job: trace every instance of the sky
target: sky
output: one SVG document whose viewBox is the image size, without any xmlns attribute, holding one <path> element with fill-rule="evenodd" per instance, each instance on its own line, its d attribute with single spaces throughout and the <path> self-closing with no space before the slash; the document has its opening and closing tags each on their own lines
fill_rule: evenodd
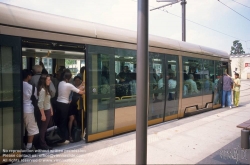
<svg viewBox="0 0 250 165">
<path fill-rule="evenodd" d="M 246 53 L 250 53 L 250 0 L 187 0 L 186 11 L 186 42 L 196 44 L 221 50 L 229 53 L 234 40 L 240 40 Z M 137 29 L 137 0 L 0 0 L 0 2 L 47 13 L 83 20 L 107 25 L 131 30 L 136 31 Z M 149 11 L 149 34 L 150 34 L 182 41 L 182 21 L 181 19 L 182 9 L 180 3 L 176 3 L 176 4 L 162 8 L 161 10 L 157 10 Z M 151 9 L 169 3 L 167 2 L 156 2 L 156 0 L 149 0 L 149 9 Z"/>
</svg>

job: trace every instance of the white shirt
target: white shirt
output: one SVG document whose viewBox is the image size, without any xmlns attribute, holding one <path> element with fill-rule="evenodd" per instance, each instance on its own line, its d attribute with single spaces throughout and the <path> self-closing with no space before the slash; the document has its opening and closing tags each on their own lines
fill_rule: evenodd
<svg viewBox="0 0 250 165">
<path fill-rule="evenodd" d="M 175 89 L 177 84 L 176 80 L 170 79 L 169 78 L 168 83 L 169 89 Z M 174 92 L 169 92 L 172 93 L 176 93 Z"/>
<path fill-rule="evenodd" d="M 32 85 L 31 85 L 28 83 L 23 81 L 23 112 L 26 113 L 34 113 L 34 108 L 32 104 L 31 98 L 32 92 Z M 35 86 L 35 90 L 34 94 L 37 99 L 37 90 Z"/>
<path fill-rule="evenodd" d="M 50 95 L 45 93 L 45 89 L 43 87 L 39 93 L 38 102 L 38 106 L 40 110 L 49 110 L 51 109 L 51 105 L 50 100 L 51 96 Z"/>
<path fill-rule="evenodd" d="M 58 86 L 58 96 L 57 101 L 60 102 L 68 104 L 69 102 L 69 96 L 71 91 L 78 93 L 79 93 L 80 90 L 73 85 L 69 83 L 64 82 L 66 81 L 61 81 Z"/>
</svg>

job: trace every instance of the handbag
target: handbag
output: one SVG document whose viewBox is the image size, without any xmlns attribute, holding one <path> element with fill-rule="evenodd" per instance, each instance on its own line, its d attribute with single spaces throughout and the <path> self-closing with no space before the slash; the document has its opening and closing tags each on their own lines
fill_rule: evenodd
<svg viewBox="0 0 250 165">
<path fill-rule="evenodd" d="M 59 129 L 55 126 L 55 123 L 54 126 L 51 128 L 47 129 L 47 134 L 46 132 L 45 139 L 47 144 L 53 144 L 58 142 L 62 140 L 62 139 L 60 135 Z M 53 122 L 54 124 L 54 119 Z"/>
<path fill-rule="evenodd" d="M 72 130 L 71 136 L 74 142 L 82 141 L 81 140 L 81 129 L 77 128 L 78 127 L 74 127 Z"/>
</svg>

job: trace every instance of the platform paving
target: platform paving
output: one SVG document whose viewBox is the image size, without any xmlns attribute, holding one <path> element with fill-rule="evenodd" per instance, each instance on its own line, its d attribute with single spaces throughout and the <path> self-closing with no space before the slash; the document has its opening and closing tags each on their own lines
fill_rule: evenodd
<svg viewBox="0 0 250 165">
<path fill-rule="evenodd" d="M 240 106 L 230 109 L 226 107 L 210 111 L 178 120 L 171 121 L 148 127 L 147 164 L 250 164 L 250 149 L 244 150 L 240 148 L 240 139 L 241 129 L 235 126 L 250 119 L 250 81 L 242 81 L 240 102 Z M 135 164 L 135 143 L 135 132 L 131 132 L 122 135 L 87 144 L 83 141 L 62 146 L 55 147 L 55 149 L 64 151 L 61 153 L 44 153 L 44 157 L 38 160 L 42 162 L 27 162 L 26 164 L 52 164 L 56 165 L 81 164 Z M 39 158 L 31 158 L 35 160 Z M 15 163 L 18 164 L 23 164 L 25 163 Z"/>
</svg>

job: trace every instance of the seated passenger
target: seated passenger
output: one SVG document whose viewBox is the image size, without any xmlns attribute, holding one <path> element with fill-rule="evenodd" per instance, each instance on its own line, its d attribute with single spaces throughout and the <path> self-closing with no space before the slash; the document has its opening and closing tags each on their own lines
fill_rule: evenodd
<svg viewBox="0 0 250 165">
<path fill-rule="evenodd" d="M 188 93 L 191 94 L 195 94 L 199 93 L 199 90 L 197 89 L 197 85 L 195 81 L 194 82 L 194 78 L 193 74 L 189 74 L 189 79 L 185 81 L 185 85 L 186 83 L 188 87 Z"/>
</svg>

